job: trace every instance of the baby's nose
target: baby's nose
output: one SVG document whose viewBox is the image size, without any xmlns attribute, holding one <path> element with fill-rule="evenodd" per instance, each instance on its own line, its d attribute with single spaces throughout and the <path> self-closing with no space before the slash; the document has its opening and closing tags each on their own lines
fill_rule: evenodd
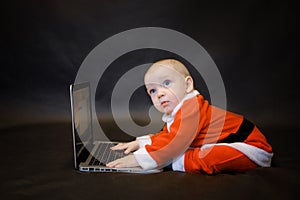
<svg viewBox="0 0 300 200">
<path fill-rule="evenodd" d="M 165 94 L 163 90 L 164 89 L 158 89 L 157 94 L 158 98 L 160 98 L 164 96 Z"/>
</svg>

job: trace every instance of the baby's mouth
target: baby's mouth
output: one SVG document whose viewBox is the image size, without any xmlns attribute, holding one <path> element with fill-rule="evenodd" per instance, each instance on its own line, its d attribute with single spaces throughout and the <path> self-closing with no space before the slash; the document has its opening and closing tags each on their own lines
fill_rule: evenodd
<svg viewBox="0 0 300 200">
<path fill-rule="evenodd" d="M 162 107 L 166 107 L 168 105 L 169 101 L 163 101 L 160 103 Z"/>
</svg>

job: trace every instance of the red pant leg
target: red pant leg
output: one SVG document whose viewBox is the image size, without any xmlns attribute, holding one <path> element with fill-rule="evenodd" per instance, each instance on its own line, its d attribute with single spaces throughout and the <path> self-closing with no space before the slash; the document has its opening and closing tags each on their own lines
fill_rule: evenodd
<svg viewBox="0 0 300 200">
<path fill-rule="evenodd" d="M 226 146 L 216 146 L 200 151 L 200 148 L 190 149 L 185 153 L 185 159 L 184 163 L 186 172 L 191 172 L 211 174 L 215 174 L 225 172 L 244 172 L 251 169 L 255 168 L 259 165 L 257 165 L 241 152 L 233 148 Z"/>
</svg>

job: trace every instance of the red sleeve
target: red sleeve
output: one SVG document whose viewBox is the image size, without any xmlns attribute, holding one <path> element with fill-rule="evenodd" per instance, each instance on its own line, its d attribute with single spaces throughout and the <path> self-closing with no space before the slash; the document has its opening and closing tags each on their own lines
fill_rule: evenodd
<svg viewBox="0 0 300 200">
<path fill-rule="evenodd" d="M 159 135 L 166 133 L 168 133 L 167 126 L 166 124 L 165 124 L 162 130 L 159 132 L 155 134 L 149 134 L 149 135 L 152 141 L 152 137 L 157 137 Z"/>
<path fill-rule="evenodd" d="M 185 101 L 182 106 L 180 110 L 176 114 L 174 120 L 170 128 L 170 132 L 161 132 L 158 134 L 151 136 L 152 144 L 145 146 L 146 150 L 159 166 L 167 162 L 180 155 L 188 148 L 203 125 L 206 119 L 205 115 L 200 115 L 200 110 L 204 112 L 206 108 L 203 106 L 202 99 L 194 98 Z"/>
</svg>

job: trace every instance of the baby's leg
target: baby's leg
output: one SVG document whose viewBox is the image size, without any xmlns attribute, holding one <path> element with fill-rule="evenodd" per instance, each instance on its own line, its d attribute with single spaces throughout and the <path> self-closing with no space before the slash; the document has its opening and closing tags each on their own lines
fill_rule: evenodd
<svg viewBox="0 0 300 200">
<path fill-rule="evenodd" d="M 186 172 L 195 172 L 200 173 L 213 174 L 225 172 L 244 172 L 251 169 L 255 168 L 259 165 L 257 165 L 241 152 L 231 147 L 218 145 L 204 150 L 200 150 L 200 148 L 190 149 L 185 153 L 185 159 L 184 164 Z"/>
</svg>

